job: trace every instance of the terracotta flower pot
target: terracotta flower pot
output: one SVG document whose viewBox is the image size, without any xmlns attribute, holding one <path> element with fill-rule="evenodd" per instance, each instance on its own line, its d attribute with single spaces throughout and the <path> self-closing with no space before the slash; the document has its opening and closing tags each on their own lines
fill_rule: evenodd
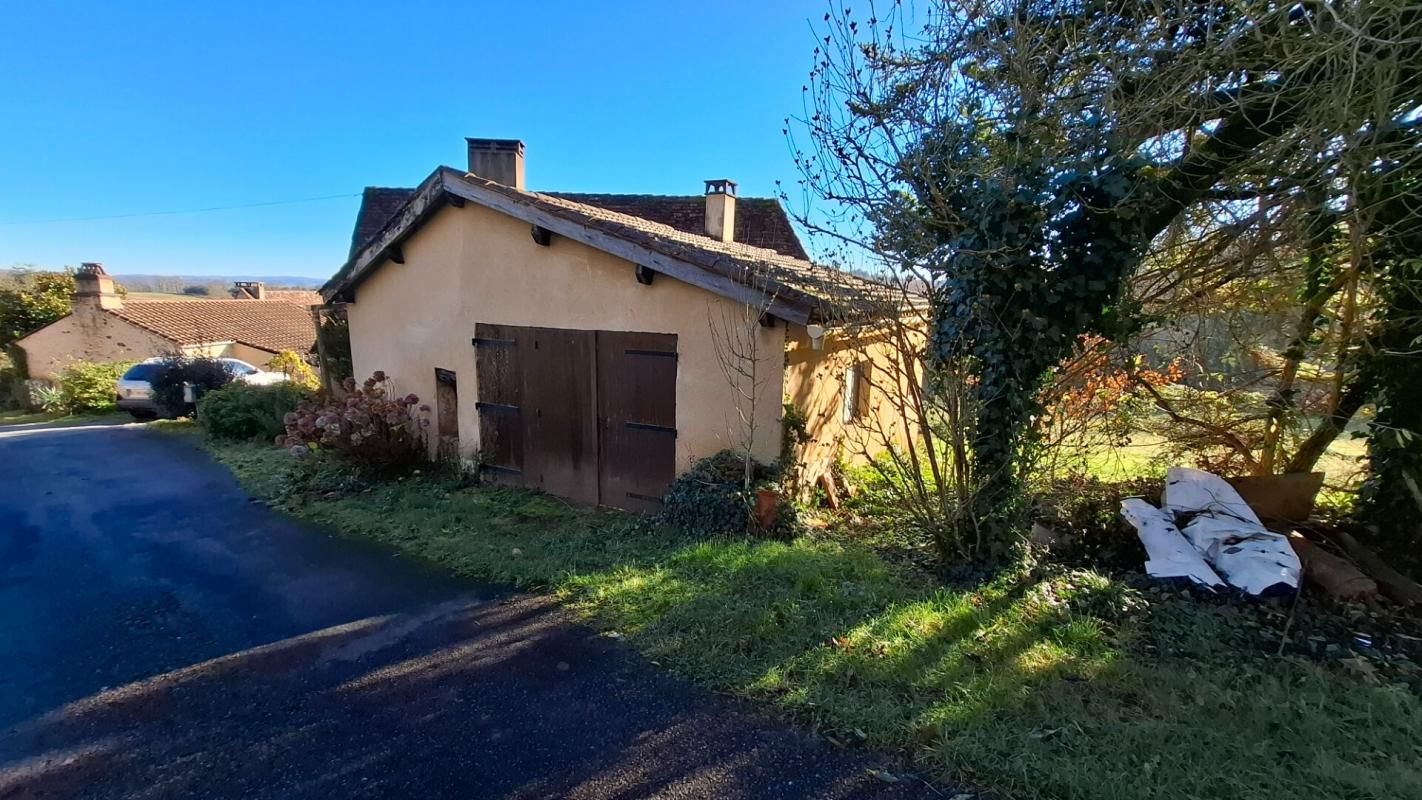
<svg viewBox="0 0 1422 800">
<path fill-rule="evenodd" d="M 778 519 L 779 505 L 781 498 L 780 492 L 774 489 L 761 489 L 757 491 L 754 512 L 754 520 L 758 530 L 767 531 L 773 529 Z"/>
</svg>

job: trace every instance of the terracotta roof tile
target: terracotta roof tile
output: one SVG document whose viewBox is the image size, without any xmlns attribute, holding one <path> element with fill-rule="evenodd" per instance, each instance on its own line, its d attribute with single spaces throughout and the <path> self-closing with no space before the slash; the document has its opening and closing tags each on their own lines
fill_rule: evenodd
<svg viewBox="0 0 1422 800">
<path fill-rule="evenodd" d="M 813 319 L 835 323 L 884 314 L 886 308 L 902 303 L 900 295 L 882 283 L 852 273 L 820 265 L 773 250 L 736 242 L 724 242 L 699 233 L 689 233 L 673 226 L 570 199 L 578 195 L 549 195 L 517 189 L 444 166 L 425 182 L 425 186 L 461 181 L 475 188 L 495 192 L 523 204 L 536 207 L 587 228 L 594 229 L 652 251 L 758 288 L 786 300 L 810 307 Z M 362 278 L 365 269 L 356 270 L 359 252 L 323 287 L 323 294 L 331 298 Z"/>
<path fill-rule="evenodd" d="M 319 292 L 312 289 L 265 289 L 265 299 L 292 303 L 305 307 L 321 304 L 323 301 Z"/>
<path fill-rule="evenodd" d="M 132 302 L 108 312 L 181 345 L 236 341 L 270 352 L 291 351 L 307 353 L 314 343 L 314 327 L 310 311 L 302 306 L 285 300 L 210 300 L 193 303 L 153 302 Z"/>
<path fill-rule="evenodd" d="M 705 196 L 675 196 L 624 194 L 549 192 L 543 196 L 559 198 L 664 225 L 688 234 L 705 236 Z M 803 260 L 809 258 L 779 200 L 771 198 L 739 197 L 736 205 L 735 242 L 772 250 L 782 255 Z M 351 256 L 372 239 L 398 211 L 415 190 L 383 187 L 366 187 L 352 237 Z"/>
<path fill-rule="evenodd" d="M 564 199 L 661 224 L 685 233 L 705 236 L 705 196 L 626 195 L 548 192 L 547 196 Z M 783 255 L 802 260 L 809 258 L 778 200 L 772 198 L 738 197 L 736 201 L 734 242 L 771 250 Z"/>
</svg>

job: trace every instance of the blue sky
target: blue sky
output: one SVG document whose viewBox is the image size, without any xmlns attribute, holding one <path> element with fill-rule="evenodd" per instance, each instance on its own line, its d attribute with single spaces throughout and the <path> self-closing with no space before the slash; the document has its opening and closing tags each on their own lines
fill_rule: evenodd
<svg viewBox="0 0 1422 800">
<path fill-rule="evenodd" d="M 527 182 L 532 189 L 697 194 L 705 177 L 738 179 L 742 195 L 771 195 L 777 178 L 793 186 L 796 168 L 781 131 L 784 117 L 797 114 L 815 43 L 810 23 L 824 15 L 824 0 L 721 0 L 710 2 L 463 2 L 222 3 L 84 2 L 8 4 L 0 76 L 0 265 L 62 266 L 102 260 L 111 272 L 328 276 L 344 258 L 360 190 L 365 185 L 413 186 L 438 164 L 463 165 L 465 135 L 523 139 L 527 145 Z M 252 204 L 332 195 L 335 199 L 215 212 L 58 222 L 52 220 Z"/>
</svg>

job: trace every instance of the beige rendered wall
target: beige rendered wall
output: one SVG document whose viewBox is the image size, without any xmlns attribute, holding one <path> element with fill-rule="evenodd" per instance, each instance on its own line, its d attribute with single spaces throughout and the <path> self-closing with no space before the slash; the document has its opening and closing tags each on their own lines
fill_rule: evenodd
<svg viewBox="0 0 1422 800">
<path fill-rule="evenodd" d="M 36 379 L 53 379 L 66 365 L 77 362 L 135 361 L 174 353 L 177 348 L 172 342 L 96 307 L 80 306 L 70 315 L 19 340 L 18 345 L 25 352 L 30 376 Z"/>
<path fill-rule="evenodd" d="M 908 397 L 908 379 L 889 331 L 879 330 L 852 332 L 831 330 L 826 336 L 822 350 L 814 350 L 804 326 L 792 326 L 787 334 L 785 378 L 785 400 L 805 415 L 808 440 L 796 452 L 801 486 L 810 487 L 839 460 L 858 464 L 905 440 L 900 409 Z M 847 423 L 843 420 L 842 407 L 846 369 L 857 364 L 861 367 L 860 417 Z"/>
<path fill-rule="evenodd" d="M 529 224 L 468 202 L 463 208 L 445 207 L 403 245 L 405 264 L 387 263 L 356 289 L 356 302 L 349 307 L 352 350 L 357 380 L 383 369 L 398 393 L 414 393 L 433 406 L 435 394 L 435 367 L 455 370 L 458 379 L 460 451 L 467 458 L 478 451 L 477 395 L 473 339 L 476 323 L 582 329 L 670 333 L 678 335 L 677 420 L 677 472 L 695 460 L 744 441 L 735 393 L 715 358 L 711 321 L 738 316 L 739 305 L 661 274 L 650 287 L 636 283 L 631 263 L 556 235 L 548 248 L 533 243 Z M 755 409 L 758 430 L 752 452 L 766 462 L 778 457 L 785 325 L 755 326 L 761 384 Z"/>
<path fill-rule="evenodd" d="M 232 342 L 221 355 L 241 360 L 263 369 L 277 354 L 239 342 Z"/>
</svg>

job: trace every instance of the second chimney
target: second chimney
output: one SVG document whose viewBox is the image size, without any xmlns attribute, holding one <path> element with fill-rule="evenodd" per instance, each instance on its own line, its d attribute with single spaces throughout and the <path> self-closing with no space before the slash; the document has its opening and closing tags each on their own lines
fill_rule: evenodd
<svg viewBox="0 0 1422 800">
<path fill-rule="evenodd" d="M 235 281 L 233 290 L 230 292 L 235 299 L 266 300 L 266 292 L 264 282 L 258 281 Z"/>
<path fill-rule="evenodd" d="M 522 141 L 510 139 L 495 139 L 467 138 L 468 150 L 468 171 L 480 177 L 521 190 L 525 189 L 524 174 L 524 145 Z"/>
<path fill-rule="evenodd" d="M 707 235 L 714 239 L 725 242 L 734 241 L 737 184 L 733 181 L 726 179 L 705 180 L 705 226 Z"/>
<path fill-rule="evenodd" d="M 75 309 L 84 308 L 114 309 L 123 307 L 122 297 L 116 292 L 114 282 L 99 262 L 84 262 L 74 274 L 75 288 L 72 304 Z"/>
</svg>

